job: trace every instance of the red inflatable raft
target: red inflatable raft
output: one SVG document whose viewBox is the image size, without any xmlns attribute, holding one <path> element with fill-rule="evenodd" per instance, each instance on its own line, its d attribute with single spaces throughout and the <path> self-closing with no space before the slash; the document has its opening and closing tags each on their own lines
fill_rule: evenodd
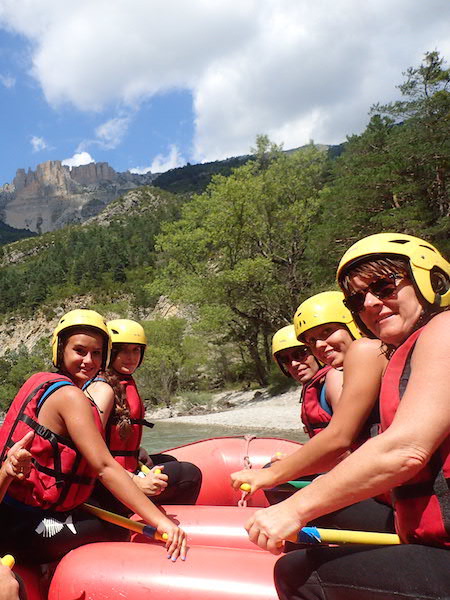
<svg viewBox="0 0 450 600">
<path fill-rule="evenodd" d="M 101 543 L 87 545 L 74 550 L 61 560 L 52 580 L 47 600 L 175 600 L 179 599 L 188 600 L 276 600 L 277 596 L 273 582 L 273 567 L 277 558 L 268 553 L 250 550 L 194 546 L 189 550 L 187 560 L 174 562 L 167 560 L 165 549 L 156 545 L 125 543 Z"/>
<path fill-rule="evenodd" d="M 291 454 L 300 447 L 301 443 L 278 438 L 262 438 L 251 436 L 225 437 L 207 439 L 164 451 L 180 460 L 192 462 L 201 469 L 203 476 L 202 487 L 196 505 L 223 506 L 236 506 L 241 494 L 233 489 L 230 484 L 230 473 L 246 468 L 260 468 L 269 463 L 272 457 L 277 453 L 285 455 Z M 247 505 L 263 507 L 268 505 L 267 501 L 263 492 L 259 490 L 248 499 Z"/>
<path fill-rule="evenodd" d="M 237 507 L 241 494 L 231 489 L 229 476 L 231 472 L 250 467 L 259 468 L 267 464 L 276 453 L 290 454 L 300 447 L 299 443 L 276 438 L 258 438 L 247 436 L 214 438 L 167 450 L 167 454 L 198 464 L 203 474 L 203 482 L 197 506 L 166 506 L 165 510 L 187 531 L 189 542 L 188 560 L 174 563 L 168 560 L 164 546 L 138 534 L 133 534 L 131 543 L 101 543 L 84 546 L 74 550 L 61 560 L 54 574 L 48 595 L 48 600 L 137 600 L 148 598 L 159 600 L 183 598 L 183 600 L 220 598 L 251 600 L 277 598 L 273 583 L 273 566 L 277 558 L 260 550 L 249 541 L 244 526 L 256 507 L 267 506 L 267 501 L 262 491 L 249 498 L 248 507 Z M 21 574 L 32 593 L 28 600 L 45 600 L 46 596 L 36 591 L 36 572 L 22 570 Z"/>
</svg>

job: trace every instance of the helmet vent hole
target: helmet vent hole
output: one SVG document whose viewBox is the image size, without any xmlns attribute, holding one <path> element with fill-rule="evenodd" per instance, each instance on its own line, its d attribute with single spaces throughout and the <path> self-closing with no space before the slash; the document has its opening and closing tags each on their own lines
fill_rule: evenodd
<svg viewBox="0 0 450 600">
<path fill-rule="evenodd" d="M 447 293 L 450 288 L 450 279 L 449 275 L 438 268 L 434 267 L 430 273 L 431 284 L 434 292 L 441 296 Z"/>
<path fill-rule="evenodd" d="M 430 246 L 424 244 L 420 244 L 420 246 L 429 250 L 435 253 L 436 253 L 436 249 Z"/>
</svg>

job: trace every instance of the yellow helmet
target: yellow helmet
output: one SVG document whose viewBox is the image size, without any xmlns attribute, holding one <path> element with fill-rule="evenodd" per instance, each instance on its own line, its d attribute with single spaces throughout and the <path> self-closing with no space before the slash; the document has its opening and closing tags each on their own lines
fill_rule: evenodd
<svg viewBox="0 0 450 600">
<path fill-rule="evenodd" d="M 101 368 L 104 369 L 109 360 L 111 344 L 105 319 L 97 312 L 89 309 L 75 309 L 65 314 L 60 320 L 53 333 L 52 340 L 52 360 L 53 364 L 56 368 L 60 368 L 62 361 L 62 332 L 66 331 L 72 328 L 91 328 L 101 333 L 104 341 L 103 347 Z"/>
<path fill-rule="evenodd" d="M 275 361 L 278 365 L 280 369 L 286 376 L 291 377 L 290 373 L 285 368 L 282 362 L 278 358 L 277 354 L 283 350 L 306 345 L 302 342 L 298 341 L 296 337 L 294 325 L 289 325 L 280 329 L 273 335 L 272 342 L 272 354 Z"/>
<path fill-rule="evenodd" d="M 401 233 L 382 233 L 369 236 L 360 240 L 351 246 L 342 257 L 337 270 L 337 279 L 339 284 L 346 272 L 358 263 L 368 259 L 391 258 L 405 258 L 409 267 L 411 280 L 419 294 L 428 304 L 439 307 L 450 306 L 450 264 L 433 245 L 419 238 Z M 447 283 L 447 289 L 440 293 L 434 288 L 433 275 L 438 273 L 445 276 Z"/>
<path fill-rule="evenodd" d="M 350 312 L 343 303 L 344 295 L 341 291 L 326 291 L 313 296 L 304 301 L 298 308 L 294 316 L 294 322 L 295 332 L 297 339 L 301 339 L 305 332 L 317 326 L 329 323 L 341 323 L 345 325 L 354 339 L 360 338 L 361 334 L 354 321 Z"/>
<path fill-rule="evenodd" d="M 108 331 L 111 339 L 112 345 L 117 344 L 137 344 L 142 346 L 141 353 L 141 358 L 138 366 L 141 364 L 147 344 L 147 338 L 143 327 L 138 322 L 127 319 L 117 319 L 108 322 L 107 325 Z"/>
</svg>

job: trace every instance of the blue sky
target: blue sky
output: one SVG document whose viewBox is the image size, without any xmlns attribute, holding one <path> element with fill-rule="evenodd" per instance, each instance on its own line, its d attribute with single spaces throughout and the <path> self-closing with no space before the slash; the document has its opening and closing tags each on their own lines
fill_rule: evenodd
<svg viewBox="0 0 450 600">
<path fill-rule="evenodd" d="M 0 185 L 12 181 L 17 168 L 34 168 L 38 163 L 57 158 L 72 166 L 92 161 L 107 161 L 116 171 L 158 172 L 184 164 L 214 160 L 247 153 L 260 132 L 289 149 L 313 141 L 319 143 L 340 143 L 349 134 L 363 131 L 371 104 L 396 99 L 404 70 L 420 63 L 425 51 L 437 49 L 450 62 L 450 2 L 446 0 L 364 0 L 196 0 L 133 0 L 132 9 L 128 0 L 0 0 L 0 128 L 1 142 Z"/>
</svg>

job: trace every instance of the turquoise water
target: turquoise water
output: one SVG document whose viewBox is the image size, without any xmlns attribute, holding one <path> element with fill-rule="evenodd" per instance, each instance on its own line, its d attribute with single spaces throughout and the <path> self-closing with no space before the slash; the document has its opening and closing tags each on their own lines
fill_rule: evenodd
<svg viewBox="0 0 450 600">
<path fill-rule="evenodd" d="M 211 425 L 199 425 L 183 423 L 156 422 L 154 429 L 144 428 L 142 444 L 151 454 L 203 439 L 225 436 L 242 436 L 246 434 L 254 435 L 258 437 L 276 437 L 300 442 L 304 442 L 307 438 L 301 430 L 297 431 L 276 429 L 261 429 L 248 427 L 242 428 L 235 428 Z"/>
</svg>

